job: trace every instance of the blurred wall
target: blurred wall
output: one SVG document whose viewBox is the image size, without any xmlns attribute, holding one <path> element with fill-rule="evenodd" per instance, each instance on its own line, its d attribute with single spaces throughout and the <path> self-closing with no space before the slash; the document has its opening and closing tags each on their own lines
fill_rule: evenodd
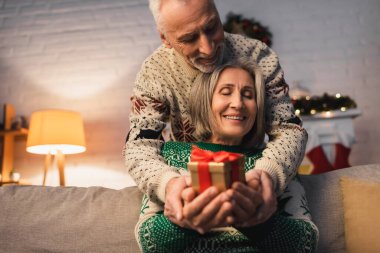
<svg viewBox="0 0 380 253">
<path fill-rule="evenodd" d="M 160 43 L 146 0 L 0 0 L 0 104 L 10 103 L 15 106 L 17 115 L 29 117 L 33 111 L 49 108 L 60 108 L 78 111 L 84 117 L 87 146 L 86 153 L 66 156 L 66 180 L 68 185 L 85 186 L 98 185 L 117 189 L 134 184 L 123 167 L 122 150 L 128 128 L 128 119 L 131 91 L 136 74 L 142 62 Z M 380 105 L 378 86 L 380 78 L 380 3 L 376 0 L 222 0 L 215 0 L 223 20 L 229 11 L 255 18 L 270 28 L 273 34 L 273 49 L 278 53 L 287 81 L 291 86 L 297 82 L 318 96 L 324 92 L 348 95 L 355 99 L 363 114 L 354 120 L 357 141 L 354 145 L 350 159 L 352 165 L 379 163 L 380 123 L 378 109 Z M 43 156 L 25 153 L 25 138 L 17 138 L 14 151 L 15 169 L 21 172 L 23 178 L 34 184 L 42 184 Z M 48 179 L 48 185 L 58 185 L 57 172 L 51 169 Z"/>
</svg>

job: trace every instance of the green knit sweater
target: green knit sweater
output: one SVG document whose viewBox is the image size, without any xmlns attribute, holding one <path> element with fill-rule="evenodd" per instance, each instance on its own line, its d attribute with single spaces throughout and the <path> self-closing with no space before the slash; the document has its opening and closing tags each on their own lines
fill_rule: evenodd
<svg viewBox="0 0 380 253">
<path fill-rule="evenodd" d="M 204 246 L 211 242 L 226 243 L 227 249 L 220 248 L 217 252 L 257 252 L 256 246 L 270 252 L 313 252 L 318 238 L 318 230 L 311 220 L 307 205 L 304 191 L 297 179 L 293 179 L 286 189 L 284 194 L 278 199 L 279 204 L 279 208 L 277 213 L 269 224 L 264 224 L 259 226 L 254 229 L 247 229 L 240 231 L 249 237 L 253 236 L 256 240 L 250 241 L 244 236 L 232 228 L 227 228 L 216 233 L 207 234 L 204 238 L 194 231 L 183 229 L 171 223 L 162 213 L 163 209 L 163 205 L 149 200 L 148 195 L 144 195 L 139 222 L 137 223 L 135 233 L 140 246 L 144 252 L 175 252 L 191 245 L 191 241 L 200 239 L 199 244 L 194 244 L 193 247 Z M 245 170 L 246 172 L 253 168 L 256 162 L 262 155 L 262 150 L 246 149 L 239 146 L 231 146 L 199 142 L 194 143 L 176 142 L 166 142 L 162 148 L 162 155 L 168 164 L 176 168 L 181 175 L 188 175 L 187 164 L 190 160 L 192 145 L 195 145 L 201 149 L 215 152 L 222 151 L 245 154 Z M 216 252 L 205 247 L 202 252 Z M 268 236 L 263 237 L 263 231 L 267 231 Z M 189 252 L 196 250 L 190 247 Z"/>
<path fill-rule="evenodd" d="M 252 149 L 246 149 L 239 146 L 232 146 L 215 144 L 211 143 L 199 142 L 192 143 L 180 142 L 167 142 L 163 145 L 162 154 L 169 165 L 177 168 L 181 168 L 187 170 L 187 163 L 189 162 L 192 148 L 192 145 L 195 145 L 201 149 L 215 152 L 222 151 L 237 153 L 245 155 L 245 170 L 246 172 L 254 167 L 256 160 L 262 156 L 262 150 Z"/>
</svg>

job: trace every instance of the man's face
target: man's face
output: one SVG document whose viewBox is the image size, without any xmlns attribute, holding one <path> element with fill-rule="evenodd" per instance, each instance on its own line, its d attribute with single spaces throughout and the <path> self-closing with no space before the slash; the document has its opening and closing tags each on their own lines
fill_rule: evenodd
<svg viewBox="0 0 380 253">
<path fill-rule="evenodd" d="M 212 72 L 218 64 L 222 62 L 224 43 L 223 45 L 224 37 L 223 28 L 217 11 L 212 1 L 208 0 L 191 0 L 185 4 L 180 2 L 172 1 L 164 1 L 161 9 L 162 31 L 160 31 L 161 38 L 165 46 L 169 48 L 174 48 L 181 56 L 185 58 L 186 62 L 196 69 L 206 73 Z"/>
</svg>

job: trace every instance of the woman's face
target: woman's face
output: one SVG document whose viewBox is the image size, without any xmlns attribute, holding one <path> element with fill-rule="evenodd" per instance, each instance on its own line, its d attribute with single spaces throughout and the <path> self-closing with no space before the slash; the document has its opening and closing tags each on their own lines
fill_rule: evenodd
<svg viewBox="0 0 380 253">
<path fill-rule="evenodd" d="M 254 81 L 250 73 L 243 69 L 232 67 L 228 67 L 221 72 L 213 93 L 211 109 L 215 120 L 215 126 L 213 126 L 213 132 L 210 142 L 228 145 L 238 145 L 241 143 L 242 139 L 251 129 L 254 125 L 257 111 L 256 97 L 254 85 Z"/>
</svg>

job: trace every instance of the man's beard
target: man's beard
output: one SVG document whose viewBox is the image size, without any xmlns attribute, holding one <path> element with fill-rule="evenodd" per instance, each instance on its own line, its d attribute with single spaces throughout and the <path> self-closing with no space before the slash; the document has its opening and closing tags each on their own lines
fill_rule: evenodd
<svg viewBox="0 0 380 253">
<path fill-rule="evenodd" d="M 209 64 L 206 64 L 198 63 L 198 61 L 204 59 L 208 59 L 208 57 L 198 56 L 194 58 L 191 58 L 189 59 L 191 63 L 195 68 L 204 73 L 210 73 L 214 71 L 216 67 L 222 63 L 224 50 L 224 43 L 222 42 L 219 44 L 218 44 L 215 50 L 216 57 L 215 61 Z"/>
</svg>

